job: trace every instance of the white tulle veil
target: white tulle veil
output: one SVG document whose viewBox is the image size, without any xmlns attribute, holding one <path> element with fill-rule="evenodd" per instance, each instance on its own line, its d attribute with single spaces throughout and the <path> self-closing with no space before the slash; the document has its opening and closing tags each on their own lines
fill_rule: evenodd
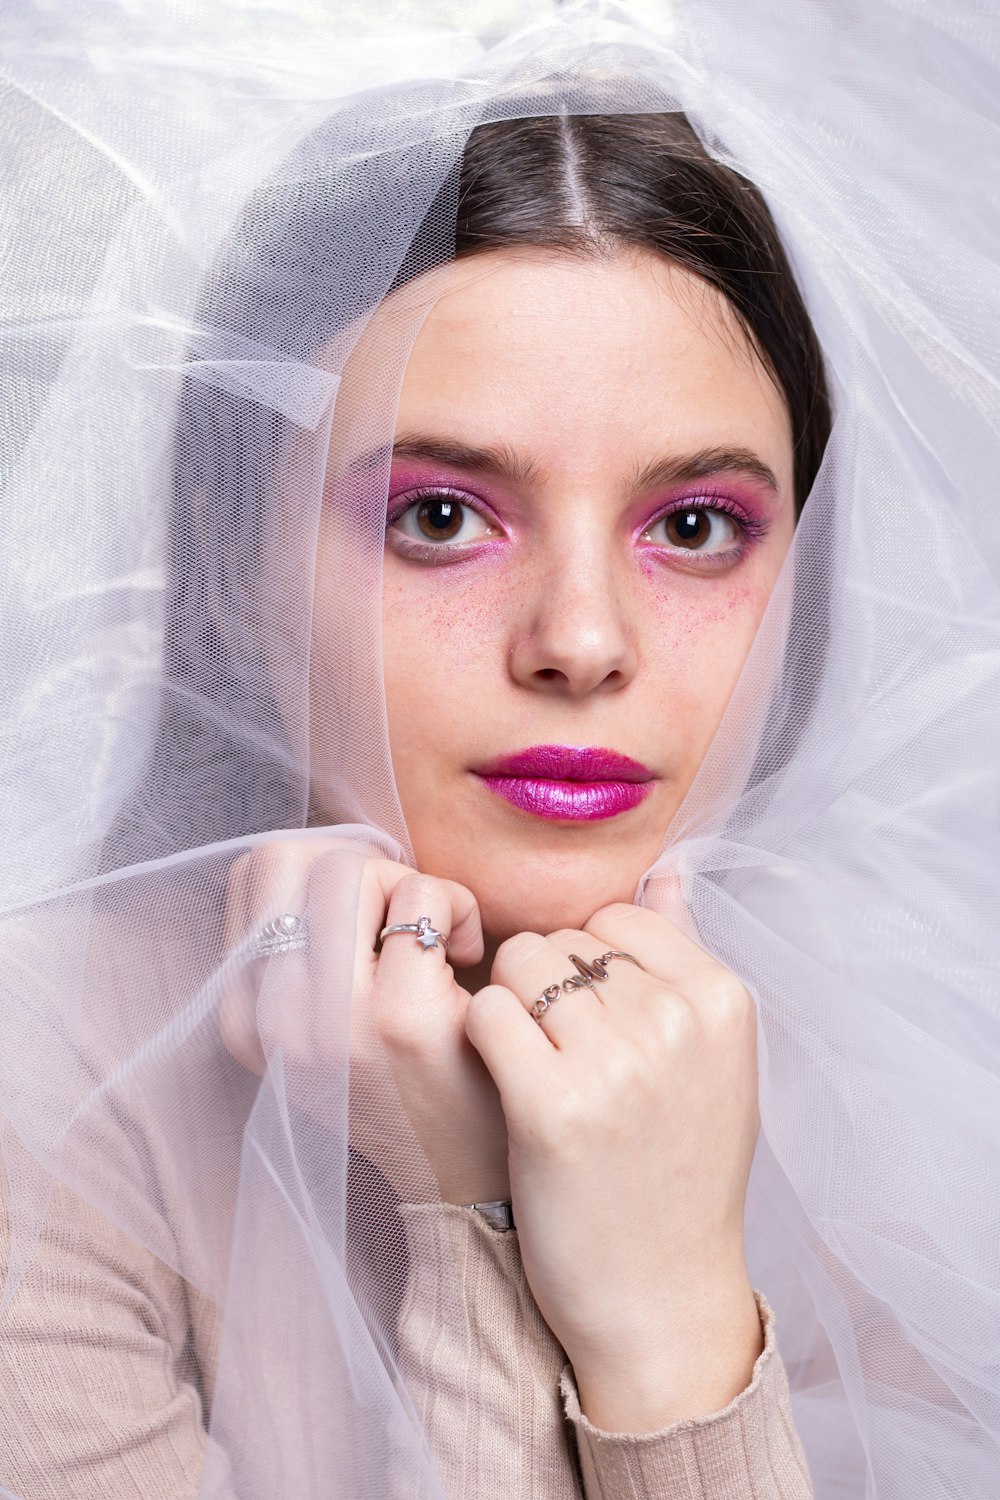
<svg viewBox="0 0 1000 1500">
<path fill-rule="evenodd" d="M 308 682 L 312 571 L 331 433 L 349 459 L 391 437 L 395 394 L 422 311 L 417 297 L 398 314 L 363 422 L 337 415 L 338 376 L 366 321 L 396 284 L 449 258 L 456 169 L 470 130 L 483 121 L 534 114 L 685 111 L 709 151 L 758 184 L 775 216 L 824 351 L 835 411 L 833 434 L 778 587 L 712 748 L 637 896 L 652 905 L 677 871 L 703 942 L 749 985 L 759 1004 L 761 1135 L 748 1193 L 747 1264 L 775 1307 L 796 1418 L 819 1497 L 993 1497 L 1000 1473 L 1000 1067 L 997 732 L 1000 727 L 999 26 L 982 5 L 771 0 L 442 6 L 298 0 L 87 5 L 55 0 L 5 22 L 2 174 L 8 242 L 1 293 L 5 585 L 0 650 L 3 834 L 0 993 L 2 1160 L 12 1207 L 7 1296 L 26 1274 L 54 1182 L 66 1183 L 223 1309 L 203 1493 L 256 1498 L 438 1494 L 432 1455 L 395 1370 L 393 1319 L 406 1269 L 385 1180 L 350 1149 L 349 973 L 317 998 L 343 1046 L 321 1083 L 274 1048 L 263 1080 L 241 1068 L 219 1040 L 219 997 L 248 958 L 226 944 L 220 898 L 233 858 L 291 828 L 313 840 L 308 788 L 318 775 L 342 816 L 326 870 L 330 939 L 351 952 L 360 860 L 366 849 L 411 858 L 389 759 L 379 653 L 379 574 L 386 488 L 384 455 L 356 473 L 341 552 L 340 670 L 319 698 Z M 270 965 L 258 1001 L 264 1034 L 289 969 Z M 425 1196 L 433 1179 L 414 1142 L 407 1180 Z M 322 768 L 308 757 L 318 712 L 326 746 Z"/>
</svg>

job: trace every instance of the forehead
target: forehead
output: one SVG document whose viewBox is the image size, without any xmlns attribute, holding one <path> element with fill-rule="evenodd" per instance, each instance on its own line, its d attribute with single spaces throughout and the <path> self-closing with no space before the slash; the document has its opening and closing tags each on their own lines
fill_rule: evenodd
<svg viewBox="0 0 1000 1500">
<path fill-rule="evenodd" d="M 701 279 L 658 256 L 641 251 L 583 257 L 551 252 L 518 250 L 485 253 L 435 270 L 393 295 L 371 322 L 356 351 L 370 370 L 365 354 L 414 316 L 420 325 L 407 357 L 396 420 L 397 430 L 445 433 L 468 443 L 502 440 L 530 455 L 541 468 L 573 466 L 602 472 L 633 467 L 651 452 L 729 445 L 761 449 L 784 485 L 791 486 L 791 437 L 786 405 L 725 298 Z"/>
</svg>

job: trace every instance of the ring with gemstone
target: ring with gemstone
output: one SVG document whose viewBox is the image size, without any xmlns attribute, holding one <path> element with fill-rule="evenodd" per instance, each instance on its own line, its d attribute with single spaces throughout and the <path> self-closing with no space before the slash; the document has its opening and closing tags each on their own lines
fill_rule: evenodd
<svg viewBox="0 0 1000 1500">
<path fill-rule="evenodd" d="M 440 944 L 446 951 L 449 939 L 442 933 L 434 928 L 428 916 L 421 916 L 415 923 L 397 923 L 383 929 L 379 935 L 379 942 L 384 941 L 388 936 L 400 933 L 411 933 L 415 934 L 422 948 L 426 950 L 436 947 Z"/>
<path fill-rule="evenodd" d="M 261 957 L 269 957 L 277 954 L 303 950 L 308 942 L 304 918 L 292 913 L 283 913 L 276 917 L 257 933 L 254 945 L 254 955 Z"/>
</svg>

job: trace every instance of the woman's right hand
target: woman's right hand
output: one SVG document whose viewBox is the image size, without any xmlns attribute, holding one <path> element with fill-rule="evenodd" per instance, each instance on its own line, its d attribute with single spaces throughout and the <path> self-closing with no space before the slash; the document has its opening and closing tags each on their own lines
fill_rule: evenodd
<svg viewBox="0 0 1000 1500">
<path fill-rule="evenodd" d="M 342 1084 L 346 1049 L 350 1059 L 348 1115 L 351 1145 L 375 1164 L 405 1202 L 429 1193 L 416 1142 L 429 1164 L 443 1200 L 460 1203 L 509 1197 L 506 1126 L 497 1088 L 465 1030 L 469 993 L 457 982 L 449 958 L 467 966 L 482 958 L 483 942 L 478 905 L 470 890 L 452 881 L 426 876 L 393 860 L 365 854 L 335 838 L 287 838 L 260 845 L 235 861 L 228 880 L 224 931 L 229 951 L 285 912 L 305 917 L 307 949 L 248 960 L 227 986 L 220 1008 L 220 1032 L 226 1048 L 245 1066 L 263 1077 L 270 1054 L 280 1047 L 294 1099 L 329 1124 L 337 1106 L 333 1085 Z M 390 936 L 379 954 L 374 951 L 381 928 L 425 916 L 450 940 L 447 952 L 440 946 L 424 949 L 410 933 Z M 357 894 L 357 906 L 345 901 L 345 891 Z"/>
</svg>

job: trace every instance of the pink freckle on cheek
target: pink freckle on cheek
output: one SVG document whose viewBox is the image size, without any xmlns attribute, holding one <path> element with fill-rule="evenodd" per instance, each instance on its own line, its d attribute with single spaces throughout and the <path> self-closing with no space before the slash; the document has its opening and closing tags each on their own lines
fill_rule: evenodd
<svg viewBox="0 0 1000 1500">
<path fill-rule="evenodd" d="M 669 632 L 677 641 L 685 640 L 705 630 L 760 613 L 765 602 L 758 589 L 742 584 L 734 585 L 723 592 L 716 589 L 658 591 L 656 596 L 658 628 Z"/>
<path fill-rule="evenodd" d="M 499 576 L 489 577 L 487 569 L 477 570 L 477 577 L 460 576 L 458 568 L 449 577 L 450 569 L 444 567 L 419 573 L 414 569 L 405 579 L 391 582 L 385 592 L 384 607 L 386 614 L 407 621 L 425 645 L 444 644 L 454 653 L 454 663 L 457 670 L 462 660 L 474 655 L 487 643 L 506 631 L 513 611 L 517 610 L 517 595 L 512 580 Z"/>
<path fill-rule="evenodd" d="M 755 610 L 762 606 L 764 601 L 760 596 L 758 590 L 743 585 L 733 589 L 726 602 L 724 610 L 725 614 L 743 613 Z"/>
</svg>

